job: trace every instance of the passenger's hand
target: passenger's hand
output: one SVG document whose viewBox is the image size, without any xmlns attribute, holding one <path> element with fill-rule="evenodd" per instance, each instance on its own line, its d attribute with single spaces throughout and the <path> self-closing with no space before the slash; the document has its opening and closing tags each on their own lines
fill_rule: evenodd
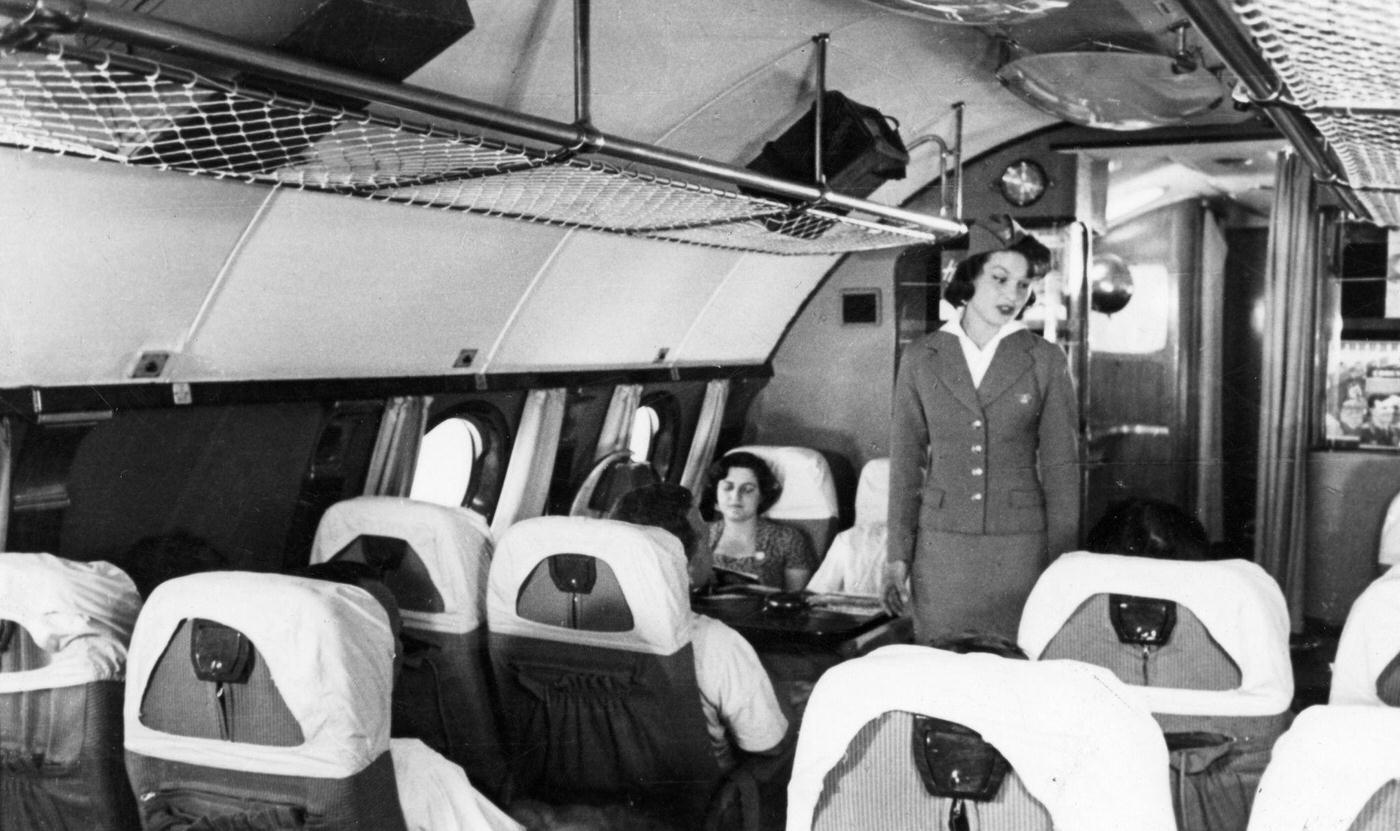
<svg viewBox="0 0 1400 831">
<path fill-rule="evenodd" d="M 882 599 L 885 610 L 890 614 L 898 616 L 904 614 L 909 600 L 909 564 L 904 561 L 886 562 L 884 566 Z"/>
</svg>

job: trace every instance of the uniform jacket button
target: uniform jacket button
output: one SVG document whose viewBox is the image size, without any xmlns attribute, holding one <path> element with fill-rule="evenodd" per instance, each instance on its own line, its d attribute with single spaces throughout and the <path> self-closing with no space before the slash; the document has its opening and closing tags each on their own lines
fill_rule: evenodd
<svg viewBox="0 0 1400 831">
<path fill-rule="evenodd" d="M 982 476 L 984 472 L 983 468 L 980 467 L 971 469 L 971 476 L 978 477 Z"/>
<path fill-rule="evenodd" d="M 974 428 L 980 428 L 984 425 L 981 419 L 976 419 L 970 424 Z"/>
<path fill-rule="evenodd" d="M 981 501 L 983 497 L 982 493 L 976 492 L 971 495 L 971 501 Z"/>
<path fill-rule="evenodd" d="M 980 444 L 975 444 L 971 446 L 970 451 L 973 453 L 981 453 L 983 450 L 983 446 Z"/>
</svg>

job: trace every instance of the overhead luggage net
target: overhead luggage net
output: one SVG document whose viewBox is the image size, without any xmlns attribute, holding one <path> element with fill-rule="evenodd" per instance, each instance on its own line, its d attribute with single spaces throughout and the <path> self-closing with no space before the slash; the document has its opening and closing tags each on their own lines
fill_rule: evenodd
<svg viewBox="0 0 1400 831">
<path fill-rule="evenodd" d="M 1400 227 L 1400 91 L 1395 82 L 1400 76 L 1400 44 L 1393 38 L 1400 16 L 1396 0 L 1346 0 L 1324 3 L 1308 0 L 1237 0 L 1233 7 L 1239 19 L 1253 37 L 1263 55 L 1286 85 L 1288 96 L 1327 141 L 1341 163 L 1346 182 L 1339 183 L 1351 189 L 1377 224 Z"/>
<path fill-rule="evenodd" d="M 785 255 L 842 253 L 941 240 L 964 232 L 957 222 L 842 197 L 797 204 L 728 191 L 714 181 L 686 181 L 652 171 L 663 164 L 668 151 L 654 149 L 662 161 L 651 167 L 602 160 L 604 142 L 546 149 L 444 126 L 455 122 L 405 112 L 403 105 L 380 106 L 333 93 L 294 97 L 265 90 L 253 75 L 235 82 L 136 57 L 41 41 L 0 56 L 0 144 L 214 177 L 684 243 Z"/>
</svg>

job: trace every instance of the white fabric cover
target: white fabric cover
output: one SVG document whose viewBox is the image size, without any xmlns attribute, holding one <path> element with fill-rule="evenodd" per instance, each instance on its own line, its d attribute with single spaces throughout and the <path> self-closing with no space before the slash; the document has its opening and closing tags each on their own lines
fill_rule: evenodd
<svg viewBox="0 0 1400 831">
<path fill-rule="evenodd" d="M 734 448 L 726 454 L 743 451 L 751 453 L 766 462 L 782 486 L 781 495 L 764 516 L 777 520 L 817 520 L 835 518 L 838 514 L 838 504 L 830 468 L 825 459 L 818 451 L 803 447 L 750 445 Z"/>
<path fill-rule="evenodd" d="M 1271 760 L 1258 786 L 1248 826 L 1249 831 L 1346 831 L 1375 792 L 1390 781 L 1400 777 L 1400 708 L 1318 706 L 1306 708 L 1273 746 Z"/>
<path fill-rule="evenodd" d="M 889 485 L 889 458 L 880 458 L 868 462 L 863 468 L 857 488 L 855 506 L 855 524 L 835 537 L 820 566 L 807 585 L 809 591 L 821 593 L 842 593 L 877 596 L 882 593 L 883 567 L 887 554 L 888 525 L 887 520 Z"/>
<path fill-rule="evenodd" d="M 483 623 L 485 587 L 493 547 L 490 529 L 478 514 L 466 508 L 454 508 L 401 497 L 362 496 L 333 504 L 324 514 L 318 526 L 309 560 L 313 564 L 326 562 L 360 535 L 376 535 L 405 540 L 419 554 L 444 602 L 443 613 L 401 610 L 405 628 L 460 635 L 474 630 Z"/>
<path fill-rule="evenodd" d="M 389 745 L 400 801 L 408 831 L 523 831 L 524 827 L 484 797 L 471 784 L 463 769 L 416 739 L 392 739 Z"/>
<path fill-rule="evenodd" d="M 209 572 L 166 581 L 152 593 L 137 623 L 132 643 L 124 705 L 126 749 L 146 756 L 225 769 L 292 776 L 344 778 L 359 772 L 388 749 L 393 642 L 385 609 L 366 590 L 353 586 L 291 576 L 245 572 Z M 196 617 L 211 620 L 242 631 L 257 648 L 287 706 L 299 724 L 306 741 L 301 746 L 275 747 L 179 736 L 154 730 L 140 723 L 140 708 L 152 671 L 182 621 Z"/>
<path fill-rule="evenodd" d="M 489 629 L 497 633 L 670 656 L 691 641 L 688 568 L 680 543 L 670 532 L 607 519 L 549 516 L 521 521 L 510 527 L 500 539 L 490 570 L 487 604 Z M 567 553 L 591 555 L 606 563 L 614 572 L 632 613 L 635 626 L 631 632 L 603 632 L 576 630 L 521 618 L 516 611 L 516 600 L 526 579 L 538 564 L 551 555 Z"/>
<path fill-rule="evenodd" d="M 1189 715 L 1275 715 L 1289 708 L 1294 690 L 1289 648 L 1290 623 L 1283 595 L 1276 582 L 1260 566 L 1244 560 L 1178 561 L 1074 551 L 1061 556 L 1046 569 L 1029 596 L 1019 629 L 1019 644 L 1035 660 L 1083 601 L 1098 593 L 1116 593 L 1172 600 L 1190 609 L 1241 671 L 1241 686 L 1236 690 L 1210 691 L 1129 685 L 1127 689 L 1154 713 Z"/>
<path fill-rule="evenodd" d="M 1391 500 L 1384 519 L 1380 539 L 1378 554 L 1378 563 L 1385 565 L 1393 565 L 1400 562 L 1400 493 Z"/>
<path fill-rule="evenodd" d="M 1106 670 L 1076 661 L 1030 662 L 977 653 L 964 655 L 924 647 L 899 645 L 881 648 L 865 657 L 841 663 L 826 672 L 817 683 L 805 712 L 789 788 L 788 831 L 809 831 L 825 774 L 840 761 L 850 741 L 866 723 L 887 711 L 903 711 L 949 719 L 977 731 L 1006 757 L 1029 791 L 1048 810 L 1057 831 L 1175 831 L 1165 743 L 1157 722 L 1124 694 L 1125 686 Z"/>
<path fill-rule="evenodd" d="M 1339 640 L 1333 666 L 1329 703 L 1335 705 L 1361 705 L 1386 706 L 1377 694 L 1376 683 L 1385 666 L 1400 653 L 1400 569 L 1392 568 L 1366 588 L 1353 603 Z"/>
<path fill-rule="evenodd" d="M 50 657 L 47 666 L 29 671 L 0 673 L 0 694 L 72 686 L 98 681 L 123 680 L 128 646 L 142 601 L 131 579 L 122 570 L 107 562 L 79 562 L 62 559 L 46 553 L 0 553 L 0 619 L 18 622 Z"/>
<path fill-rule="evenodd" d="M 889 494 L 889 458 L 874 459 L 866 463 L 862 470 L 858 483 L 855 500 L 855 517 L 854 521 L 856 525 L 887 521 Z"/>
</svg>

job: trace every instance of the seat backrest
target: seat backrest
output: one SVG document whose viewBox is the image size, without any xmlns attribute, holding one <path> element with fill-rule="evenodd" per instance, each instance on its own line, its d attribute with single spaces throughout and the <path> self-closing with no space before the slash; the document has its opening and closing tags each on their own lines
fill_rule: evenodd
<svg viewBox="0 0 1400 831">
<path fill-rule="evenodd" d="M 353 586 L 284 575 L 222 572 L 181 577 L 163 584 L 149 597 L 133 636 L 124 709 L 128 771 L 138 794 L 143 827 L 166 829 L 208 827 L 302 828 L 372 827 L 402 831 L 405 827 L 389 752 L 389 714 L 394 643 L 385 609 L 366 591 Z"/>
<path fill-rule="evenodd" d="M 133 582 L 119 569 L 105 562 L 79 563 L 44 554 L 0 553 L 0 831 L 31 829 L 123 831 L 140 827 L 120 748 L 122 732 L 121 704 L 128 644 L 141 602 Z"/>
<path fill-rule="evenodd" d="M 608 798 L 688 807 L 676 815 L 700 816 L 720 773 L 707 735 L 692 653 L 687 569 L 679 542 L 666 532 L 615 521 L 580 517 L 545 517 L 518 522 L 503 535 L 491 567 L 488 602 L 491 654 L 500 693 L 515 782 L 520 793 L 552 801 Z"/>
<path fill-rule="evenodd" d="M 968 826 L 989 831 L 1047 831 L 1051 828 L 1173 830 L 1174 824 L 1166 776 L 1167 754 L 1160 730 L 1147 712 L 1124 699 L 1121 683 L 1104 670 L 1073 662 L 1032 663 L 982 654 L 961 655 L 925 647 L 891 646 L 829 669 L 816 685 L 805 712 L 789 788 L 788 829 L 903 828 L 947 828 L 956 800 L 926 786 L 928 779 L 939 781 L 937 755 L 922 763 L 931 775 L 921 774 L 919 716 L 932 716 L 972 730 L 1003 756 L 1011 769 L 990 801 L 964 800 L 961 809 L 975 818 Z"/>
<path fill-rule="evenodd" d="M 1278 586 L 1258 565 L 1240 560 L 1212 561 L 1179 561 L 1079 552 L 1061 556 L 1044 572 L 1030 594 L 1022 618 L 1018 641 L 1033 659 L 1068 658 L 1095 663 L 1113 670 L 1154 713 L 1188 716 L 1274 716 L 1288 710 L 1294 689 L 1288 644 L 1289 618 Z M 1176 620 L 1164 645 L 1150 646 L 1122 643 L 1112 620 L 1112 600 L 1129 598 L 1166 601 Z"/>
<path fill-rule="evenodd" d="M 826 552 L 835 533 L 840 513 L 830 466 L 823 455 L 814 449 L 791 446 L 749 445 L 735 448 L 727 452 L 749 452 L 764 460 L 782 485 L 782 494 L 764 515 L 768 518 L 796 527 L 808 535 L 814 551 L 819 557 Z"/>
<path fill-rule="evenodd" d="M 1279 586 L 1257 565 L 1244 561 L 1179 561 L 1080 552 L 1063 555 L 1048 568 L 1032 591 L 1021 620 L 1020 644 L 1034 659 L 1069 658 L 1105 666 L 1130 685 L 1128 693 L 1151 711 L 1168 735 L 1178 822 L 1183 831 L 1225 831 L 1246 822 L 1258 781 L 1268 763 L 1270 748 L 1289 721 L 1293 684 L 1288 640 L 1289 620 Z"/>
<path fill-rule="evenodd" d="M 1275 744 L 1271 761 L 1261 780 L 1248 825 L 1248 831 L 1389 831 L 1400 826 L 1400 755 L 1394 751 L 1400 744 L 1400 710 L 1386 707 L 1325 705 L 1306 708 Z"/>
<path fill-rule="evenodd" d="M 889 479 L 889 458 L 878 458 L 870 461 L 863 467 L 856 491 L 854 526 L 837 534 L 807 588 L 815 592 L 837 592 L 877 596 L 881 593 L 883 566 L 886 559 Z"/>
<path fill-rule="evenodd" d="M 1339 640 L 1334 661 L 1329 704 L 1350 705 L 1354 704 L 1400 706 L 1400 569 L 1393 567 L 1363 591 L 1353 603 Z"/>
<path fill-rule="evenodd" d="M 311 564 L 344 559 L 387 564 L 386 582 L 399 604 L 407 637 L 402 673 L 395 686 L 392 735 L 417 738 L 465 769 L 476 788 L 495 796 L 504 782 L 506 767 L 500 742 L 495 691 L 492 686 L 484 627 L 486 586 L 494 545 L 487 523 L 473 511 L 397 497 L 363 496 L 336 503 L 324 513 L 312 545 Z"/>
</svg>

